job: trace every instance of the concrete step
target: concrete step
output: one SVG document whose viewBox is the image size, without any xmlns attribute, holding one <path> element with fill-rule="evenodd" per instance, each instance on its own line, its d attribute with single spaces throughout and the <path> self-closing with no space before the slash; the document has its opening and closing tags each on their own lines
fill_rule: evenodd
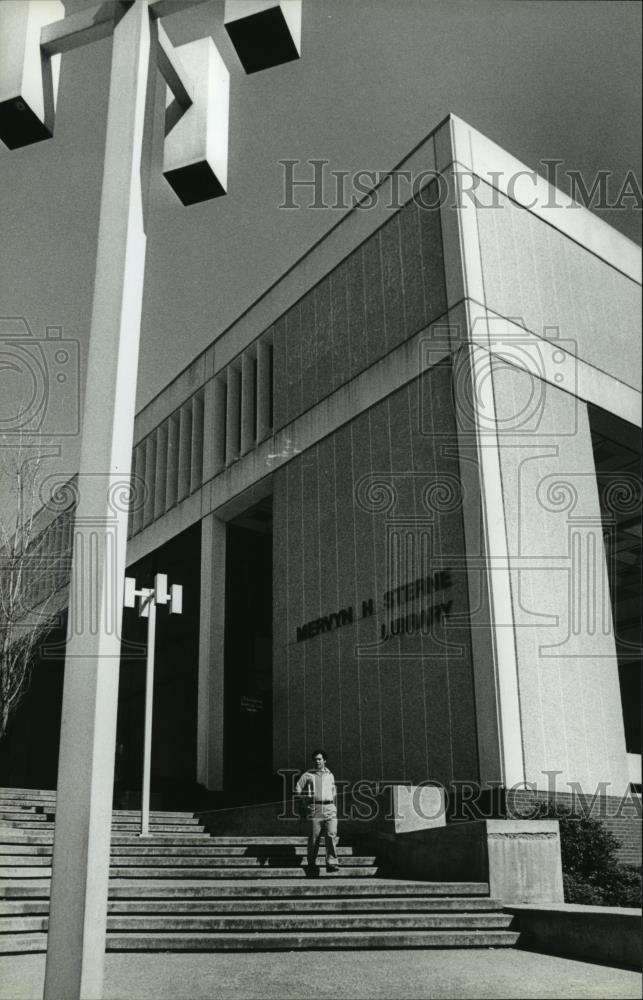
<svg viewBox="0 0 643 1000">
<path fill-rule="evenodd" d="M 151 879 L 162 878 L 185 879 L 257 879 L 280 878 L 285 879 L 309 877 L 303 865 L 288 867 L 239 867 L 233 870 L 225 867 L 208 867 L 170 867 L 166 868 L 152 867 L 131 867 L 111 866 L 110 871 L 110 878 L 124 878 Z M 374 877 L 379 870 L 374 866 L 342 866 L 343 877 L 358 878 Z M 317 878 L 337 878 L 336 873 L 329 873 L 323 868 L 319 868 Z M 33 871 L 33 878 L 46 869 L 15 869 L 19 872 Z"/>
<path fill-rule="evenodd" d="M 242 880 L 232 879 L 210 882 L 198 880 L 111 879 L 109 887 L 110 900 L 243 899 L 286 898 L 290 899 L 315 898 L 395 897 L 405 900 L 415 897 L 429 897 L 438 899 L 444 897 L 488 898 L 489 888 L 488 883 L 442 882 L 419 882 L 382 877 L 375 879 L 355 879 L 333 876 L 327 879 L 285 879 L 281 882 L 276 879 L 270 881 L 257 878 L 258 873 L 254 871 L 252 879 Z M 0 899 L 49 899 L 49 879 L 43 878 L 40 870 L 38 879 L 29 880 L 21 877 L 0 884 Z"/>
<path fill-rule="evenodd" d="M 158 845 L 164 849 L 168 847 L 186 845 L 211 845 L 212 841 L 207 832 L 201 831 L 186 833 L 160 832 L 153 829 L 152 833 L 142 837 L 140 833 L 113 831 L 111 840 L 112 846 L 123 846 L 128 845 L 153 847 Z"/>
<path fill-rule="evenodd" d="M 3 856 L 30 856 L 42 855 L 52 857 L 53 841 L 46 843 L 27 843 L 8 843 L 0 840 L 0 850 Z"/>
<path fill-rule="evenodd" d="M 155 832 L 144 837 L 137 833 L 122 833 L 118 832 L 112 835 L 111 841 L 113 846 L 123 846 L 128 845 L 153 847 L 158 846 L 163 849 L 174 846 L 213 845 L 207 833 L 201 832 L 186 834 L 162 833 Z M 52 847 L 54 837 L 53 823 L 50 828 L 45 829 L 39 828 L 35 832 L 31 830 L 11 829 L 4 830 L 0 828 L 0 850 L 4 853 L 11 853 L 14 845 L 40 845 Z"/>
<path fill-rule="evenodd" d="M 289 950 L 418 948 L 513 947 L 518 939 L 518 932 L 497 930 L 405 931 L 371 930 L 367 931 L 329 931 L 245 934 L 239 932 L 234 934 L 174 933 L 163 934 L 141 933 L 124 934 L 112 932 L 107 936 L 107 951 L 137 951 L 263 951 L 267 950 L 282 951 Z"/>
<path fill-rule="evenodd" d="M 156 818 L 168 819 L 178 823 L 196 823 L 199 821 L 197 816 L 192 812 L 185 811 L 151 810 L 149 815 L 151 819 Z M 114 819 L 136 819 L 140 824 L 141 816 L 141 810 L 133 810 L 115 809 L 112 814 Z"/>
<path fill-rule="evenodd" d="M 32 815 L 40 815 L 45 812 L 44 808 L 31 805 L 7 804 L 0 802 L 0 818 L 28 817 Z"/>
<path fill-rule="evenodd" d="M 186 828 L 194 832 L 204 832 L 204 826 L 197 824 L 184 824 L 166 823 L 154 820 L 150 820 L 149 829 L 156 832 L 179 833 L 185 832 Z M 120 821 L 114 821 L 112 824 L 112 832 L 121 832 L 119 833 L 135 832 L 140 829 L 140 823 Z"/>
<path fill-rule="evenodd" d="M 107 951 L 267 951 L 409 948 L 486 948 L 513 947 L 518 939 L 518 933 L 513 931 L 473 930 L 421 931 L 330 931 L 287 933 L 236 934 L 196 933 L 153 934 L 137 933 L 127 934 L 112 932 L 107 935 Z M 0 935 L 0 953 L 46 952 L 46 933 L 32 933 Z"/>
<path fill-rule="evenodd" d="M 248 859 L 250 863 L 254 863 L 251 859 L 284 858 L 300 859 L 306 856 L 306 846 L 263 848 L 224 847 L 210 845 L 208 838 L 198 840 L 190 844 L 158 844 L 140 843 L 140 839 L 131 838 L 123 845 L 112 840 L 111 859 L 123 857 L 191 857 L 214 858 L 219 857 Z M 34 856 L 39 855 L 51 857 L 53 849 L 53 838 L 47 842 L 25 843 L 21 841 L 12 844 L 0 836 L 0 856 Z M 353 848 L 339 846 L 337 851 L 339 857 L 351 857 Z M 325 849 L 320 848 L 319 857 L 325 857 Z"/>
<path fill-rule="evenodd" d="M 403 912 L 439 913 L 450 912 L 482 913 L 498 911 L 503 904 L 490 898 L 426 897 L 364 897 L 356 896 L 351 898 L 325 897 L 312 897 L 201 899 L 197 898 L 114 900 L 109 901 L 108 912 L 113 915 L 118 914 L 139 915 L 210 914 L 314 913 L 321 912 L 353 913 L 374 912 L 380 913 Z M 0 917 L 48 915 L 50 902 L 45 899 L 1 899 L 0 904 Z"/>
<path fill-rule="evenodd" d="M 302 878 L 309 878 L 303 863 L 287 867 L 240 866 L 233 869 L 228 866 L 214 866 L 211 859 L 207 865 L 201 866 L 196 863 L 186 866 L 174 865 L 170 867 L 156 864 L 148 867 L 131 867 L 120 864 L 110 866 L 110 878 L 154 879 L 158 878 L 193 879 Z M 13 864 L 0 866 L 0 879 L 39 879 L 51 877 L 51 869 L 47 859 L 41 860 L 34 857 L 32 864 Z M 341 866 L 345 876 L 356 878 L 374 877 L 377 873 L 377 867 L 365 865 Z M 334 878 L 336 873 L 327 873 L 325 868 L 319 868 L 317 878 Z"/>
<path fill-rule="evenodd" d="M 6 811 L 0 813 L 0 827 L 17 823 L 23 824 L 28 826 L 32 824 L 35 825 L 52 822 L 47 813 L 41 812 L 32 812 L 25 810 L 17 810 L 8 812 Z"/>
<path fill-rule="evenodd" d="M 246 846 L 250 847 L 261 846 L 266 846 L 271 847 L 276 845 L 285 846 L 306 846 L 308 837 L 306 836 L 230 836 L 214 835 L 210 834 L 209 839 L 212 844 L 218 846 Z"/>
<path fill-rule="evenodd" d="M 393 931 L 442 930 L 509 930 L 514 920 L 513 915 L 500 913 L 472 914 L 464 912 L 448 913 L 366 913 L 352 914 L 327 912 L 323 914 L 288 914 L 268 915 L 264 914 L 204 915 L 193 914 L 149 915 L 110 915 L 107 922 L 108 933 L 114 931 L 176 934 L 188 932 L 227 933 L 241 934 L 273 932 L 286 933 L 313 931 L 346 931 L 389 930 Z M 48 915 L 36 916 L 0 917 L 0 933 L 46 932 L 48 924 Z"/>
<path fill-rule="evenodd" d="M 237 869 L 269 867 L 295 867 L 306 865 L 306 856 L 286 857 L 282 855 L 268 855 L 260 857 L 244 856 L 203 856 L 199 853 L 193 853 L 189 856 L 163 855 L 155 852 L 148 855 L 140 855 L 112 854 L 112 867 L 177 867 L 222 868 Z M 377 860 L 373 857 L 343 855 L 337 858 L 339 867 L 350 867 L 373 866 Z M 21 855 L 16 855 L 7 860 L 7 856 L 0 856 L 0 864 L 17 864 L 22 863 Z M 23 863 L 44 864 L 49 863 L 48 858 L 26 857 Z"/>
<path fill-rule="evenodd" d="M 240 859 L 249 863 L 261 862 L 270 858 L 291 858 L 295 860 L 306 856 L 306 849 L 304 845 L 291 848 L 278 846 L 269 848 L 220 847 L 207 842 L 190 845 L 140 845 L 136 844 L 122 845 L 112 844 L 112 858 L 123 857 L 192 857 Z M 353 847 L 340 847 L 336 849 L 339 857 L 353 857 Z M 319 856 L 324 858 L 326 849 L 320 849 Z M 5 853 L 14 853 L 6 850 L 0 844 L 0 849 Z"/>
<path fill-rule="evenodd" d="M 0 800 L 4 799 L 23 798 L 33 798 L 39 800 L 45 799 L 50 800 L 55 800 L 56 796 L 56 789 L 38 789 L 11 787 L 2 787 L 0 790 Z"/>
<path fill-rule="evenodd" d="M 12 865 L 0 867 L 0 880 L 22 879 L 36 879 L 51 878 L 51 867 L 41 867 L 37 865 L 30 866 Z"/>
<path fill-rule="evenodd" d="M 20 866 L 51 866 L 51 852 L 47 855 L 43 856 L 33 853 L 26 855 L 17 854 L 5 855 L 0 855 L 0 874 L 4 875 L 7 866 L 11 866 L 15 867 Z"/>
<path fill-rule="evenodd" d="M 0 954 L 21 954 L 31 952 L 46 952 L 47 942 L 47 937 L 46 933 L 23 933 L 21 934 L 0 934 Z"/>
<path fill-rule="evenodd" d="M 33 822 L 23 818 L 12 820 L 0 820 L 0 835 L 13 831 L 23 831 L 26 833 L 45 829 L 50 827 L 53 833 L 53 824 L 44 817 L 39 817 L 45 822 Z"/>
</svg>

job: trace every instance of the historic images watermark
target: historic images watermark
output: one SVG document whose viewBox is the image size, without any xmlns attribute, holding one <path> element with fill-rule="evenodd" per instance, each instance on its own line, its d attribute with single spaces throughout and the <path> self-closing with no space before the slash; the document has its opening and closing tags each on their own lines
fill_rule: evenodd
<svg viewBox="0 0 643 1000">
<path fill-rule="evenodd" d="M 423 209 L 436 209 L 443 206 L 456 207 L 460 204 L 445 172 L 431 169 L 416 171 L 397 169 L 390 171 L 367 169 L 347 170 L 331 168 L 328 158 L 286 159 L 278 161 L 281 168 L 281 199 L 278 207 L 286 210 L 313 209 L 332 209 L 336 210 L 384 208 L 395 212 L 413 198 Z M 633 170 L 628 170 L 623 178 L 607 170 L 600 170 L 590 177 L 575 169 L 562 169 L 564 160 L 544 159 L 539 161 L 539 170 L 521 170 L 511 174 L 499 171 L 486 171 L 484 178 L 458 165 L 453 166 L 453 173 L 458 179 L 458 196 L 479 208 L 504 208 L 503 194 L 515 201 L 519 191 L 521 204 L 528 208 L 538 205 L 546 209 L 561 207 L 572 209 L 582 207 L 594 210 L 641 210 L 643 203 L 641 183 Z M 543 180 L 548 183 L 547 196 L 543 201 Z M 569 196 L 563 195 L 561 188 L 569 190 Z"/>
<path fill-rule="evenodd" d="M 407 781 L 358 779 L 354 781 L 335 780 L 339 819 L 375 825 L 382 821 L 411 820 L 439 826 L 447 822 L 500 818 L 504 815 L 509 818 L 534 819 L 540 817 L 543 800 L 557 803 L 577 816 L 599 819 L 642 816 L 641 797 L 629 787 L 617 789 L 607 780 L 585 788 L 580 781 L 561 781 L 562 770 L 551 769 L 539 772 L 536 780 L 527 780 L 507 786 L 500 782 L 485 782 L 457 780 L 445 784 L 427 779 L 416 784 Z M 300 771 L 291 767 L 277 770 L 282 783 L 281 808 L 278 819 L 293 820 L 298 818 L 298 799 L 295 788 Z"/>
</svg>

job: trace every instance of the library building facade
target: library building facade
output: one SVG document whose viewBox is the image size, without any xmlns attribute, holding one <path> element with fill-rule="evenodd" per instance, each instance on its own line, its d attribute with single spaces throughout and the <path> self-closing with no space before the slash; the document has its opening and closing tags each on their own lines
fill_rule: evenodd
<svg viewBox="0 0 643 1000">
<path fill-rule="evenodd" d="M 252 306 L 137 415 L 132 469 L 134 480 L 128 562 L 138 581 L 162 572 L 184 587 L 183 615 L 158 617 L 151 791 L 164 806 L 194 799 L 233 804 L 277 800 L 288 775 L 303 768 L 320 746 L 341 781 L 475 786 L 563 796 L 576 788 L 609 804 L 641 793 L 641 534 L 640 417 L 641 259 L 638 247 L 460 120 L 450 115 L 398 168 L 415 179 L 405 200 L 389 175 L 366 207 L 352 209 Z M 143 622 L 126 610 L 119 701 L 117 783 L 138 788 L 144 687 Z"/>
</svg>

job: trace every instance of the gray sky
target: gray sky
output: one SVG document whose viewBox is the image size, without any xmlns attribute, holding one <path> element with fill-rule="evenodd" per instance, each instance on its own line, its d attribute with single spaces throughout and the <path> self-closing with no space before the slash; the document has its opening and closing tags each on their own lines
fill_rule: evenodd
<svg viewBox="0 0 643 1000">
<path fill-rule="evenodd" d="M 591 181 L 599 169 L 612 171 L 611 193 L 616 194 L 630 168 L 640 177 L 641 114 L 640 97 L 641 10 L 638 3 L 523 0 L 304 0 L 302 60 L 247 78 L 222 28 L 223 2 L 212 0 L 201 9 L 174 14 L 164 22 L 173 42 L 182 44 L 210 30 L 231 73 L 229 192 L 225 198 L 185 209 L 156 169 L 153 181 L 138 391 L 140 405 L 152 397 L 340 217 L 336 210 L 281 210 L 282 159 L 327 158 L 333 170 L 389 170 L 449 112 L 456 114 L 533 168 L 543 157 L 556 157 Z M 110 44 L 105 40 L 64 56 L 55 139 L 11 152 L 0 146 L 0 218 L 2 222 L 2 315 L 25 315 L 37 336 L 53 323 L 84 344 L 90 316 Z M 639 242 L 640 213 L 630 209 L 602 213 L 607 222 Z M 79 0 L 67 5 L 70 11 L 84 4 Z"/>
</svg>

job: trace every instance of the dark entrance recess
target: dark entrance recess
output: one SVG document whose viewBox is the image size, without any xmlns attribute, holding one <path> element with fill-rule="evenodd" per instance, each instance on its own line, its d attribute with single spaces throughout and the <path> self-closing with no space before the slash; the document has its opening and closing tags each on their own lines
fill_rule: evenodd
<svg viewBox="0 0 643 1000">
<path fill-rule="evenodd" d="M 638 428 L 595 406 L 589 406 L 589 412 L 611 598 L 626 742 L 626 750 L 631 753 L 641 753 L 642 741 L 641 711 L 642 699 L 642 637 L 641 614 L 642 579 L 641 484 L 641 438 Z"/>
<path fill-rule="evenodd" d="M 157 607 L 155 672 L 151 771 L 152 808 L 194 808 L 198 792 L 196 781 L 197 688 L 198 674 L 200 575 L 200 524 L 196 524 L 128 569 L 128 575 L 136 577 L 137 589 L 152 585 L 156 573 L 166 573 L 170 582 L 183 585 L 183 614 L 170 616 L 166 606 Z M 121 658 L 115 770 L 115 805 L 124 808 L 140 808 L 142 777 L 147 619 L 139 618 L 137 610 L 125 609 L 123 624 L 123 654 Z"/>
<path fill-rule="evenodd" d="M 224 781 L 226 800 L 231 803 L 270 801 L 277 793 L 272 770 L 272 498 L 268 497 L 227 525 L 226 546 L 225 690 L 224 745 Z"/>
</svg>

